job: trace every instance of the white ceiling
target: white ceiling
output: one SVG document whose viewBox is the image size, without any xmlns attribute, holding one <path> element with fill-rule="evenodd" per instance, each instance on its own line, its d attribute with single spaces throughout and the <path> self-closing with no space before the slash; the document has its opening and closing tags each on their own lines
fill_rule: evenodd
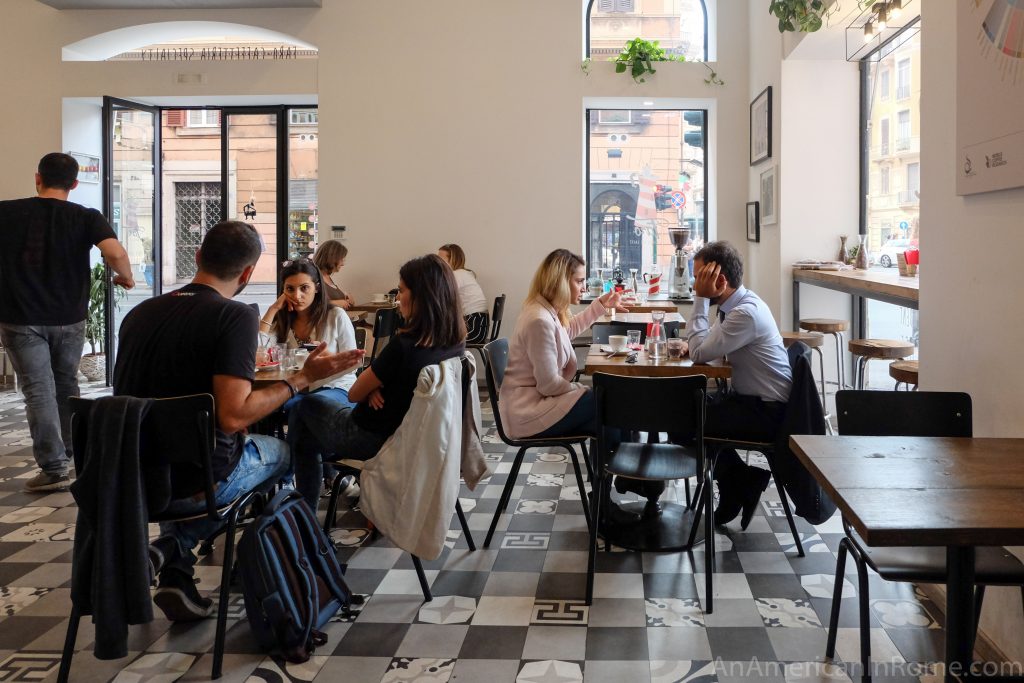
<svg viewBox="0 0 1024 683">
<path fill-rule="evenodd" d="M 38 0 L 42 3 L 61 10 L 136 9 L 239 9 L 262 8 L 315 8 L 322 7 L 322 0 Z"/>
</svg>

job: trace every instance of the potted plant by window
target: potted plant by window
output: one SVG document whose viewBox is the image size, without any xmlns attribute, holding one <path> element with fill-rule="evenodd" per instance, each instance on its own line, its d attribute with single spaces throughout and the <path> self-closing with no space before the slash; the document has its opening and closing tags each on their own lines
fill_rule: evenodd
<svg viewBox="0 0 1024 683">
<path fill-rule="evenodd" d="M 85 327 L 85 338 L 90 348 L 90 352 L 84 355 L 80 364 L 80 371 L 89 381 L 99 381 L 106 377 L 106 364 L 104 342 L 107 279 L 105 266 L 102 262 L 94 266 L 91 272 L 91 280 Z M 115 311 L 119 308 L 118 304 L 126 296 L 123 289 L 114 287 Z"/>
<path fill-rule="evenodd" d="M 659 41 L 648 41 L 638 37 L 629 41 L 615 59 L 616 73 L 622 73 L 628 71 L 636 83 L 645 83 L 644 75 L 657 73 L 652 64 L 653 62 L 674 61 L 685 61 L 685 57 L 668 53 L 659 46 Z"/>
</svg>

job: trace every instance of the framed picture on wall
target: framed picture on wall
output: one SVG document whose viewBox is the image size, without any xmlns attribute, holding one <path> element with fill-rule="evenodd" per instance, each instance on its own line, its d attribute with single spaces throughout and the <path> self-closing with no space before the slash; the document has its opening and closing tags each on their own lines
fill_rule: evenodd
<svg viewBox="0 0 1024 683">
<path fill-rule="evenodd" d="M 761 173 L 759 186 L 760 190 L 760 223 L 766 225 L 774 224 L 778 221 L 777 207 L 778 187 L 777 172 L 778 168 L 776 164 Z"/>
<path fill-rule="evenodd" d="M 771 138 L 772 124 L 772 89 L 769 85 L 750 103 L 749 139 L 750 137 L 750 165 L 752 166 L 771 157 L 772 153 L 772 142 Z"/>
<path fill-rule="evenodd" d="M 758 201 L 746 203 L 746 214 L 747 236 L 748 241 L 755 242 L 760 242 L 760 226 L 759 203 Z"/>
<path fill-rule="evenodd" d="M 100 183 L 100 157 L 74 152 L 67 152 L 79 163 L 78 181 L 86 183 Z"/>
</svg>

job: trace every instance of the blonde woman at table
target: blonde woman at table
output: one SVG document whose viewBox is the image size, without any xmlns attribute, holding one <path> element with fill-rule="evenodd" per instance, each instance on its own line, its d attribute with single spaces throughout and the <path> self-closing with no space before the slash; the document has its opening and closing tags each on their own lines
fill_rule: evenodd
<svg viewBox="0 0 1024 683">
<path fill-rule="evenodd" d="M 577 368 L 577 357 L 570 341 L 588 328 L 608 310 L 627 311 L 620 303 L 621 292 L 607 292 L 577 316 L 570 315 L 569 306 L 579 303 L 586 288 L 586 271 L 583 259 L 567 250 L 559 249 L 550 253 L 539 266 L 531 283 L 529 293 L 509 342 L 508 366 L 499 393 L 499 408 L 504 427 L 510 437 L 517 438 L 587 434 L 596 435 L 596 414 L 593 392 L 582 384 L 571 382 Z"/>
<path fill-rule="evenodd" d="M 289 348 L 298 348 L 304 344 L 325 343 L 330 354 L 357 348 L 353 325 L 346 312 L 339 307 L 330 305 L 324 290 L 321 272 L 311 260 L 303 258 L 284 262 L 282 272 L 282 293 L 261 319 L 260 330 L 269 344 L 286 343 Z M 354 367 L 342 374 L 324 379 L 310 386 L 310 392 L 316 392 L 339 406 L 351 406 L 347 393 L 355 381 Z M 289 410 L 309 393 L 297 395 L 284 404 L 283 409 Z"/>
<path fill-rule="evenodd" d="M 487 338 L 490 323 L 486 297 L 477 281 L 475 273 L 465 267 L 466 258 L 463 250 L 458 244 L 445 244 L 439 248 L 438 255 L 451 266 L 454 272 L 458 290 L 459 298 L 467 328 L 467 343 L 483 343 Z"/>
<path fill-rule="evenodd" d="M 347 310 L 355 303 L 351 296 L 346 295 L 333 281 L 332 276 L 344 266 L 348 251 L 347 247 L 337 240 L 328 240 L 320 244 L 313 256 L 312 260 L 319 270 L 327 298 L 331 304 Z"/>
</svg>

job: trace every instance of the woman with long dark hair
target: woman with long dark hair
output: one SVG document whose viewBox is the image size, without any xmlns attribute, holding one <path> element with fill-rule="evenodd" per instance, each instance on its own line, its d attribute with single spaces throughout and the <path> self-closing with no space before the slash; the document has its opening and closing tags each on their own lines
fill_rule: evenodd
<svg viewBox="0 0 1024 683">
<path fill-rule="evenodd" d="M 324 290 L 321 272 L 313 262 L 305 258 L 285 262 L 282 271 L 282 293 L 261 319 L 260 329 L 269 344 L 286 343 L 289 348 L 297 348 L 305 344 L 325 342 L 330 353 L 356 349 L 354 328 L 346 312 L 330 304 Z M 355 380 L 355 375 L 350 371 L 340 375 L 328 378 L 311 386 L 310 390 L 339 405 L 349 405 L 348 391 Z M 300 400 L 311 395 L 307 393 L 293 397 L 283 407 L 289 410 Z"/>
<path fill-rule="evenodd" d="M 405 324 L 368 368 L 360 375 L 348 393 L 349 399 L 357 406 L 339 408 L 314 396 L 301 402 L 296 410 L 295 428 L 289 434 L 296 477 L 296 487 L 315 510 L 320 490 L 320 460 L 358 459 L 366 460 L 375 456 L 385 442 L 398 428 L 409 409 L 420 371 L 425 367 L 464 354 L 466 332 L 454 276 L 450 267 L 435 254 L 409 260 L 399 271 L 399 311 Z"/>
<path fill-rule="evenodd" d="M 464 250 L 457 244 L 451 243 L 440 246 L 437 254 L 450 265 L 454 273 L 459 294 L 459 298 L 467 328 L 467 343 L 481 343 L 486 341 L 490 322 L 487 303 L 484 293 L 477 280 L 475 272 L 466 267 L 466 258 Z"/>
</svg>

